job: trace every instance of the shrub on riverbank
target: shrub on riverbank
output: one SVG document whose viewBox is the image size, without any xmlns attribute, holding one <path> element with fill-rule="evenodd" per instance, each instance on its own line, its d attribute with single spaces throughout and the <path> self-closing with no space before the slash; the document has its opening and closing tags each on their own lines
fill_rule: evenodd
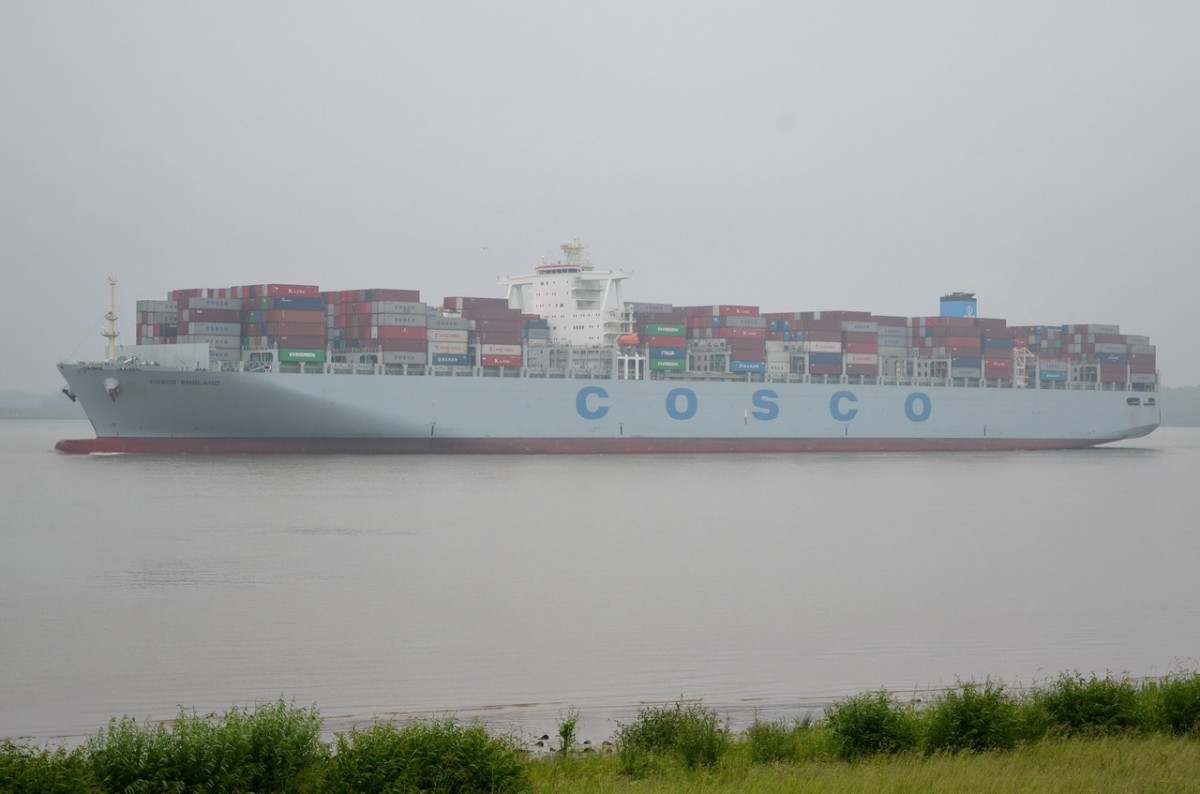
<svg viewBox="0 0 1200 794">
<path fill-rule="evenodd" d="M 634 723 L 620 725 L 616 734 L 616 744 L 623 768 L 629 774 L 640 776 L 656 765 L 655 761 L 672 759 L 681 762 L 688 769 L 716 764 L 728 748 L 731 739 L 728 727 L 722 725 L 716 712 L 698 703 L 684 704 L 681 700 L 672 707 L 648 707 L 640 710 Z"/>
<path fill-rule="evenodd" d="M 614 753 L 562 752 L 534 761 L 525 746 L 510 736 L 491 736 L 482 724 L 449 720 L 377 725 L 338 736 L 334 749 L 320 740 L 322 725 L 316 709 L 298 709 L 281 702 L 204 717 L 184 712 L 168 724 L 139 723 L 129 716 L 115 721 L 75 751 L 43 749 L 0 743 L 0 794 L 96 794 L 100 792 L 276 792 L 307 794 L 385 791 L 492 792 L 616 790 L 636 784 L 641 791 L 741 789 L 751 779 L 750 791 L 774 791 L 782 782 L 820 779 L 848 782 L 846 790 L 889 788 L 921 790 L 948 784 L 929 770 L 952 769 L 968 776 L 1016 756 L 1054 761 L 1058 752 L 1096 753 L 1093 747 L 1116 747 L 1131 758 L 1121 766 L 1148 790 L 1175 773 L 1173 764 L 1187 763 L 1200 770 L 1200 673 L 1181 673 L 1141 685 L 1126 678 L 1083 676 L 1075 672 L 1025 692 L 1013 692 L 994 682 L 960 684 L 923 705 L 898 701 L 885 691 L 860 694 L 835 703 L 817 723 L 756 722 L 735 739 L 716 711 L 695 701 L 642 709 L 633 723 L 618 726 Z M 1067 787 L 1046 790 L 1087 791 L 1094 782 L 1119 790 L 1109 778 L 1079 779 Z M 572 708 L 559 729 L 564 745 L 572 744 L 578 712 Z"/>
<path fill-rule="evenodd" d="M 169 725 L 140 724 L 130 717 L 112 721 L 108 728 L 89 740 L 84 748 L 94 775 L 108 791 L 201 791 L 218 793 L 256 791 L 297 792 L 307 776 L 318 772 L 330 753 L 328 747 L 321 739 L 321 721 L 316 709 L 300 709 L 281 701 L 252 710 L 233 708 L 222 717 L 211 715 L 204 717 L 183 712 Z"/>
<path fill-rule="evenodd" d="M 529 760 L 523 748 L 511 737 L 490 735 L 481 723 L 464 724 L 449 719 L 442 721 L 420 721 L 400 727 L 390 723 L 378 723 L 365 730 L 354 730 L 337 738 L 337 748 L 319 790 L 333 794 L 369 794 L 373 792 L 437 792 L 441 794 L 467 794 L 475 792 L 524 792 L 529 786 Z"/>
<path fill-rule="evenodd" d="M 1009 750 L 1017 744 L 1020 726 L 1018 701 L 1009 695 L 1002 684 L 987 681 L 982 685 L 968 683 L 945 692 L 930 705 L 923 716 L 925 727 L 923 746 L 927 752 L 943 752 Z"/>
</svg>

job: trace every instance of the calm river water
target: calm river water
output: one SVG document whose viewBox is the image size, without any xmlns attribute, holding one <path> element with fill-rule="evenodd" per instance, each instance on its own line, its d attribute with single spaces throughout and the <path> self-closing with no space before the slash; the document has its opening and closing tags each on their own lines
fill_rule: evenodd
<svg viewBox="0 0 1200 794">
<path fill-rule="evenodd" d="M 58 438 L 91 436 L 87 422 L 0 422 L 0 736 L 38 743 L 76 742 L 121 715 L 166 720 L 182 707 L 204 713 L 280 698 L 319 708 L 331 732 L 378 718 L 457 714 L 527 735 L 550 733 L 571 704 L 582 710 L 581 737 L 605 739 L 641 705 L 697 697 L 738 723 L 762 716 L 797 716 L 848 694 L 884 687 L 900 692 L 989 677 L 1017 686 L 1042 681 L 1068 670 L 1150 676 L 1200 667 L 1200 531 L 1200 429 L 1172 428 L 1107 448 L 1069 452 L 821 455 L 516 457 L 220 456 L 65 456 L 51 451 Z"/>
</svg>

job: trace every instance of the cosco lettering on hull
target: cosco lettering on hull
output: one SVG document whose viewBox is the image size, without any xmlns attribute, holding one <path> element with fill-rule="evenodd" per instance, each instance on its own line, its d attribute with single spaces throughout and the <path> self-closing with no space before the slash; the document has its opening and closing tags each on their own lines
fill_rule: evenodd
<svg viewBox="0 0 1200 794">
<path fill-rule="evenodd" d="M 665 416 L 676 421 L 685 421 L 694 417 L 700 408 L 700 399 L 693 389 L 682 387 L 673 389 L 666 395 L 663 406 Z M 577 414 L 588 421 L 602 419 L 609 413 L 608 392 L 604 387 L 588 386 L 578 390 L 575 401 Z M 746 416 L 759 421 L 772 421 L 782 416 L 779 393 L 771 389 L 759 389 L 750 397 L 754 411 L 747 411 Z M 831 417 L 837 421 L 846 423 L 854 421 L 858 414 L 858 397 L 852 390 L 839 390 L 830 397 L 828 408 Z M 903 407 L 904 416 L 911 422 L 918 423 L 928 420 L 932 412 L 932 401 L 928 394 L 921 392 L 912 392 L 905 396 Z"/>
</svg>

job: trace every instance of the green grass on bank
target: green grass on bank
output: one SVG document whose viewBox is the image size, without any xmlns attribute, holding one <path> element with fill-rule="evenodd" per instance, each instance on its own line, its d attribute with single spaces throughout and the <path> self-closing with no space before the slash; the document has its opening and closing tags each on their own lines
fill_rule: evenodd
<svg viewBox="0 0 1200 794">
<path fill-rule="evenodd" d="M 0 743 L 0 794 L 134 792 L 290 792 L 301 794 L 368 792 L 666 792 L 1051 791 L 1055 792 L 1200 791 L 1200 673 L 1180 673 L 1153 682 L 1070 674 L 1031 690 L 1011 691 L 995 681 L 961 684 L 922 704 L 902 702 L 885 691 L 863 693 L 835 703 L 818 722 L 756 722 L 736 735 L 715 711 L 696 701 L 643 709 L 597 752 L 576 742 L 577 709 L 569 709 L 558 728 L 557 751 L 535 758 L 528 743 L 510 735 L 492 735 L 482 724 L 449 719 L 377 724 L 338 735 L 334 747 L 323 742 L 319 713 L 280 701 L 203 717 L 183 712 L 170 724 L 139 723 L 130 717 L 117 719 L 74 751 Z"/>
</svg>

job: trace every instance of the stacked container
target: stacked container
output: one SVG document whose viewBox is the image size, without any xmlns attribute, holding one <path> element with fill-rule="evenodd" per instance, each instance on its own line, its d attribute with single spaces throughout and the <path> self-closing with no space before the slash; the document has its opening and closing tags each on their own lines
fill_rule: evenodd
<svg viewBox="0 0 1200 794">
<path fill-rule="evenodd" d="M 225 362 L 240 361 L 242 342 L 241 335 L 241 300 L 237 298 L 190 296 L 179 300 L 177 344 L 207 343 L 209 347 L 210 359 Z"/>
<path fill-rule="evenodd" d="M 387 365 L 425 365 L 428 359 L 427 346 L 428 306 L 419 300 L 418 291 L 370 289 L 363 290 L 327 292 L 326 322 L 331 349 L 335 351 L 377 351 L 378 362 Z M 402 297 L 418 300 L 396 300 Z"/>
<path fill-rule="evenodd" d="M 478 348 L 479 364 L 484 367 L 519 368 L 523 366 L 522 332 L 526 318 L 520 310 L 509 307 L 506 298 L 448 297 L 443 300 L 445 308 L 458 312 L 469 322 L 470 340 Z"/>
<path fill-rule="evenodd" d="M 242 299 L 242 342 L 245 349 L 277 348 L 280 362 L 297 362 L 320 363 L 325 361 L 327 344 L 326 325 L 326 304 L 324 296 L 267 296 Z"/>
<path fill-rule="evenodd" d="M 174 301 L 138 300 L 136 304 L 137 315 L 135 336 L 137 345 L 164 344 L 172 344 L 177 342 L 178 326 L 178 303 Z"/>
<path fill-rule="evenodd" d="M 428 362 L 431 366 L 442 367 L 465 367 L 470 365 L 468 319 L 456 316 L 447 316 L 431 309 L 427 317 L 427 348 Z"/>
</svg>

